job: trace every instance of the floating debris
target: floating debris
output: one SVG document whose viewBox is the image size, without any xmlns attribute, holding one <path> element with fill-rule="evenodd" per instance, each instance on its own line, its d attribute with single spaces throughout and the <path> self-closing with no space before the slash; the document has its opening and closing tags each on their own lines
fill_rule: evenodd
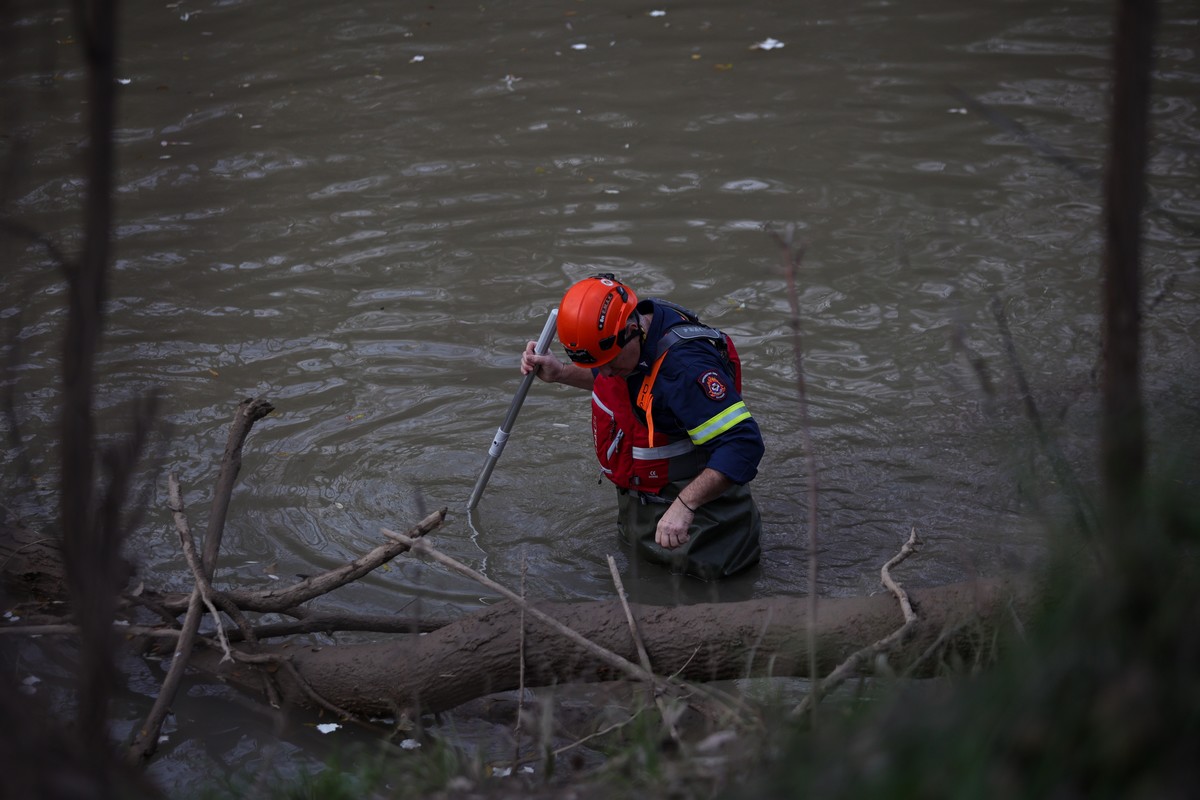
<svg viewBox="0 0 1200 800">
<path fill-rule="evenodd" d="M 667 12 L 664 10 L 652 10 L 648 12 L 648 16 L 655 17 L 661 17 L 665 16 Z"/>
<path fill-rule="evenodd" d="M 401 749 L 410 750 L 414 750 L 418 749 L 422 746 L 420 742 L 411 738 L 401 740 L 400 745 Z"/>
<path fill-rule="evenodd" d="M 768 38 L 751 46 L 751 49 L 771 50 L 774 49 L 782 48 L 786 45 L 784 43 L 774 38 L 768 37 Z"/>
<path fill-rule="evenodd" d="M 328 734 L 340 729 L 342 725 L 335 723 L 323 723 L 316 725 L 316 729 L 323 734 Z"/>
</svg>

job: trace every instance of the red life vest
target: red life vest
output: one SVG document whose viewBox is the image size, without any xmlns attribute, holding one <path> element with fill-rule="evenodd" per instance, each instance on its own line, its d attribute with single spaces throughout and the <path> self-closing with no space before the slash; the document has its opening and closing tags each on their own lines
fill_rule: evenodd
<svg viewBox="0 0 1200 800">
<path fill-rule="evenodd" d="M 741 392 L 741 364 L 732 341 L 726 334 L 699 324 L 684 324 L 669 329 L 659 341 L 659 354 L 649 374 L 644 377 L 638 392 L 638 402 L 649 425 L 635 411 L 626 379 L 613 376 L 595 376 L 592 397 L 592 430 L 595 450 L 602 474 L 619 487 L 657 495 L 669 482 L 692 477 L 703 468 L 707 457 L 687 438 L 671 440 L 664 434 L 653 431 L 653 420 L 650 410 L 653 399 L 652 387 L 669 347 L 679 342 L 700 338 L 712 339 L 724 353 L 733 377 L 735 389 Z"/>
</svg>

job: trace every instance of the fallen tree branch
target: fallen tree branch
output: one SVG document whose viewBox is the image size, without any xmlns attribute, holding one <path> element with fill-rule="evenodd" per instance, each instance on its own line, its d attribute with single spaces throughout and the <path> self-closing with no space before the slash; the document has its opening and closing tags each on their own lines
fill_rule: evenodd
<svg viewBox="0 0 1200 800">
<path fill-rule="evenodd" d="M 916 621 L 916 616 L 907 593 L 902 587 L 893 580 L 890 573 L 891 568 L 903 562 L 915 551 L 920 543 L 914 526 L 910 532 L 910 536 L 901 549 L 899 553 L 886 563 L 881 569 L 881 583 L 891 591 L 898 601 L 906 623 Z"/>
<path fill-rule="evenodd" d="M 234 650 L 233 660 L 246 664 L 265 665 L 270 665 L 282 668 L 304 693 L 318 708 L 330 711 L 342 719 L 351 719 L 355 716 L 350 712 L 338 707 L 320 695 L 311 685 L 295 668 L 290 656 L 272 653 L 249 654 Z"/>
<path fill-rule="evenodd" d="M 221 593 L 244 611 L 267 613 L 290 613 L 298 606 L 359 579 L 408 550 L 402 542 L 392 541 L 379 545 L 361 557 L 331 570 L 309 577 L 289 586 L 265 591 L 226 590 Z M 407 536 L 418 539 L 442 524 L 447 513 L 447 507 L 431 514 L 407 532 Z M 182 595 L 162 595 L 158 603 L 171 610 L 182 610 Z"/>
<path fill-rule="evenodd" d="M 184 510 L 178 475 L 172 471 L 168 478 L 168 505 L 172 514 L 185 558 L 193 577 L 195 587 L 199 590 L 202 601 L 211 613 L 218 638 L 228 658 L 232 660 L 229 644 L 219 612 L 213 602 L 213 593 L 211 585 L 204 575 L 199 562 L 191 530 Z"/>
<path fill-rule="evenodd" d="M 393 543 L 379 546 L 366 555 L 340 567 L 281 590 L 262 593 L 225 592 L 220 595 L 221 602 L 230 602 L 243 611 L 278 610 L 287 609 L 353 581 L 410 548 Z M 182 634 L 176 643 L 170 669 L 150 714 L 138 730 L 130 749 L 130 759 L 142 762 L 151 756 L 156 746 L 157 735 L 179 683 L 199 625 L 198 607 L 201 589 L 197 587 L 191 596 Z M 442 523 L 448 510 L 444 508 L 428 516 L 409 532 L 420 537 Z M 270 412 L 242 403 L 234 429 L 249 431 L 243 420 L 256 413 L 258 419 Z M 234 442 L 226 451 L 240 458 L 240 443 Z M 269 597 L 268 609 L 253 600 Z M 270 696 L 275 692 L 274 684 L 262 687 Z M 243 627 L 243 639 L 252 639 L 254 634 L 247 635 Z M 298 683 L 299 688 L 308 696 L 304 683 Z M 204 576 L 211 571 L 205 561 Z M 232 487 L 227 481 L 221 481 L 221 486 Z M 248 593 L 252 602 L 245 602 Z M 239 658 L 244 663 L 253 663 Z"/>
<path fill-rule="evenodd" d="M 206 581 L 211 582 L 223 532 L 224 523 L 237 474 L 240 470 L 242 447 L 254 423 L 275 409 L 270 403 L 260 398 L 244 400 L 240 403 L 230 427 L 217 486 L 214 496 L 204 544 L 201 573 Z M 177 642 L 167 675 L 151 709 L 142 725 L 137 728 L 128 747 L 128 759 L 134 763 L 145 762 L 156 750 L 160 730 L 182 679 L 200 623 L 201 589 L 198 584 L 192 591 L 180 638 Z"/>
<path fill-rule="evenodd" d="M 675 678 L 664 679 L 611 650 L 604 648 L 526 602 L 523 598 L 478 572 L 435 549 L 423 540 L 412 540 L 399 534 L 383 529 L 384 534 L 410 545 L 413 551 L 427 555 L 434 560 L 478 582 L 516 604 L 522 611 L 522 615 L 527 612 L 557 634 L 566 638 L 617 670 L 636 680 L 648 682 L 656 692 L 664 692 L 686 699 L 681 693 L 685 688 L 702 696 L 734 715 L 745 715 L 747 710 L 744 703 L 717 690 L 700 686 L 684 687 Z"/>
<path fill-rule="evenodd" d="M 476 698 L 513 689 L 628 679 L 627 675 L 538 623 L 524 632 L 524 675 L 513 658 L 521 646 L 520 607 L 506 601 L 483 607 L 422 636 L 405 635 L 312 648 L 289 643 L 261 644 L 261 651 L 290 655 L 298 672 L 325 700 L 360 717 L 392 715 L 399 719 L 448 710 Z M 740 602 L 669 607 L 630 604 L 653 668 L 670 681 L 685 681 L 689 691 L 711 689 L 704 682 L 760 677 L 819 677 L 830 672 L 867 642 L 882 640 L 905 622 L 895 597 L 888 592 L 870 596 L 824 598 L 816 625 L 808 619 L 805 597 L 773 597 Z M 929 588 L 905 587 L 920 618 L 888 652 L 888 661 L 897 673 L 917 679 L 943 673 L 946 664 L 933 653 L 955 653 L 955 663 L 978 663 L 994 658 L 1011 638 L 1014 619 L 1027 619 L 1040 588 L 1035 583 L 982 580 Z M 639 658 L 622 605 L 614 598 L 611 602 L 535 603 L 538 608 L 602 647 L 634 662 Z M 206 645 L 193 651 L 189 665 L 261 697 L 265 667 L 241 663 L 220 665 L 220 654 Z M 282 703 L 321 710 L 289 675 L 275 670 Z M 182 631 L 169 627 L 149 629 L 120 626 L 115 632 L 131 637 L 177 640 Z M 73 627 L 35 628 L 1 625 L 0 633 L 78 635 Z M 818 674 L 809 670 L 809 640 L 816 642 Z M 872 675 L 872 663 L 862 663 L 859 675 Z M 22 615 L 25 625 L 48 618 Z M 319 613 L 310 622 L 315 626 L 328 618 Z"/>
<path fill-rule="evenodd" d="M 555 632 L 583 648 L 605 663 L 635 680 L 646 681 L 653 684 L 663 682 L 658 677 L 621 656 L 592 642 L 567 626 L 529 604 L 517 594 L 458 561 L 436 550 L 426 542 L 414 539 L 386 529 L 382 529 L 383 534 L 407 545 L 410 551 L 425 556 L 474 580 L 516 604 L 521 611 L 528 614 Z"/>
<path fill-rule="evenodd" d="M 218 556 L 226 518 L 236 479 L 240 471 L 243 445 L 254 424 L 274 411 L 274 406 L 263 398 L 246 398 L 239 404 L 229 431 L 211 507 L 205 537 L 203 556 L 204 574 L 211 580 L 215 570 L 215 563 Z"/>
<path fill-rule="evenodd" d="M 880 653 L 887 653 L 904 639 L 918 622 L 918 618 L 913 609 L 907 593 L 891 578 L 890 569 L 905 560 L 914 552 L 919 541 L 914 527 L 899 553 L 881 567 L 881 580 L 897 599 L 904 618 L 903 625 L 887 636 L 853 653 L 828 675 L 817 682 L 791 713 L 793 718 L 801 717 L 826 694 L 839 686 L 852 675 L 858 674 L 863 665 L 870 662 Z"/>
<path fill-rule="evenodd" d="M 622 607 L 633 639 L 636 647 L 641 665 L 646 672 L 653 673 L 649 656 L 628 602 L 625 590 L 614 559 L 610 554 L 607 559 L 618 597 Z M 663 722 L 672 741 L 678 743 L 680 738 L 674 715 L 669 714 L 661 695 L 653 685 L 650 689 L 651 696 L 658 709 Z"/>
<path fill-rule="evenodd" d="M 809 672 L 807 598 L 777 597 L 739 602 L 668 607 L 631 604 L 647 649 L 658 672 L 687 682 L 688 690 L 711 689 L 703 683 L 762 676 L 818 677 L 833 670 L 865 643 L 885 638 L 904 622 L 893 595 L 884 593 L 870 596 L 826 598 L 813 636 L 819 652 L 817 676 Z M 297 669 L 324 698 L 360 716 L 384 715 L 409 716 L 445 711 L 482 696 L 516 689 L 522 680 L 514 656 L 520 647 L 520 606 L 508 601 L 482 608 L 423 637 L 408 636 L 319 648 L 298 648 L 284 644 L 263 644 L 264 652 L 290 653 Z M 986 644 L 989 659 L 1008 637 L 993 635 L 1011 627 L 1010 597 L 1025 617 L 1035 593 L 1035 585 L 987 580 L 907 591 L 921 614 L 907 635 L 888 652 L 896 671 L 904 671 L 947 631 L 956 632 L 939 644 L 968 658 Z M 628 673 L 539 623 L 525 631 L 525 688 L 628 679 Z M 619 601 L 537 604 L 533 606 L 602 648 L 632 661 L 638 657 Z M 245 690 L 261 693 L 260 677 L 251 666 L 220 666 L 217 654 L 198 650 L 192 663 Z M 312 706 L 300 690 L 281 680 L 285 703 Z M 910 674 L 916 679 L 938 674 L 939 664 L 927 660 Z M 759 649 L 751 671 L 747 670 L 746 647 L 756 641 Z M 872 664 L 855 664 L 869 676 Z M 981 630 L 994 634 L 984 639 L 976 633 Z"/>
<path fill-rule="evenodd" d="M 428 633 L 443 627 L 449 622 L 416 618 L 404 618 L 387 615 L 365 615 L 321 612 L 300 618 L 293 622 L 282 622 L 257 625 L 250 630 L 258 641 L 309 633 L 365 632 L 380 633 L 411 634 Z M 237 640 L 239 636 L 231 632 L 231 640 Z M 279 613 L 291 614 L 291 610 Z"/>
</svg>

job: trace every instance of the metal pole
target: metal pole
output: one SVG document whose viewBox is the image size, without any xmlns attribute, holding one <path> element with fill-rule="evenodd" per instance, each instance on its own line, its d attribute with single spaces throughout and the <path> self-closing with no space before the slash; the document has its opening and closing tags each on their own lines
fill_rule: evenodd
<svg viewBox="0 0 1200 800">
<path fill-rule="evenodd" d="M 468 503 L 468 511 L 473 510 L 477 504 L 503 450 L 521 407 L 536 375 L 536 370 L 525 376 L 511 403 L 504 421 L 497 431 L 488 452 L 488 458 L 475 486 Z M 554 333 L 558 311 L 556 307 L 551 311 L 535 347 L 535 352 L 540 355 L 546 353 Z"/>
</svg>

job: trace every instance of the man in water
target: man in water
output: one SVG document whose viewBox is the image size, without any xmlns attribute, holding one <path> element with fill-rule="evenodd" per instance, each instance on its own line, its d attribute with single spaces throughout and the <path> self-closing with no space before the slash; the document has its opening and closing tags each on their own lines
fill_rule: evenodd
<svg viewBox="0 0 1200 800">
<path fill-rule="evenodd" d="M 761 519 L 748 487 L 765 449 L 759 429 L 741 396 L 741 368 L 730 337 L 701 323 L 691 311 L 663 299 L 639 301 L 633 291 L 610 274 L 588 277 L 569 288 L 560 305 L 556 330 L 571 363 L 535 353 L 536 342 L 529 342 L 520 362 L 523 375 L 536 370 L 540 379 L 591 391 L 594 444 L 602 473 L 618 487 L 618 533 L 646 559 L 706 580 L 733 575 L 758 562 Z"/>
</svg>

